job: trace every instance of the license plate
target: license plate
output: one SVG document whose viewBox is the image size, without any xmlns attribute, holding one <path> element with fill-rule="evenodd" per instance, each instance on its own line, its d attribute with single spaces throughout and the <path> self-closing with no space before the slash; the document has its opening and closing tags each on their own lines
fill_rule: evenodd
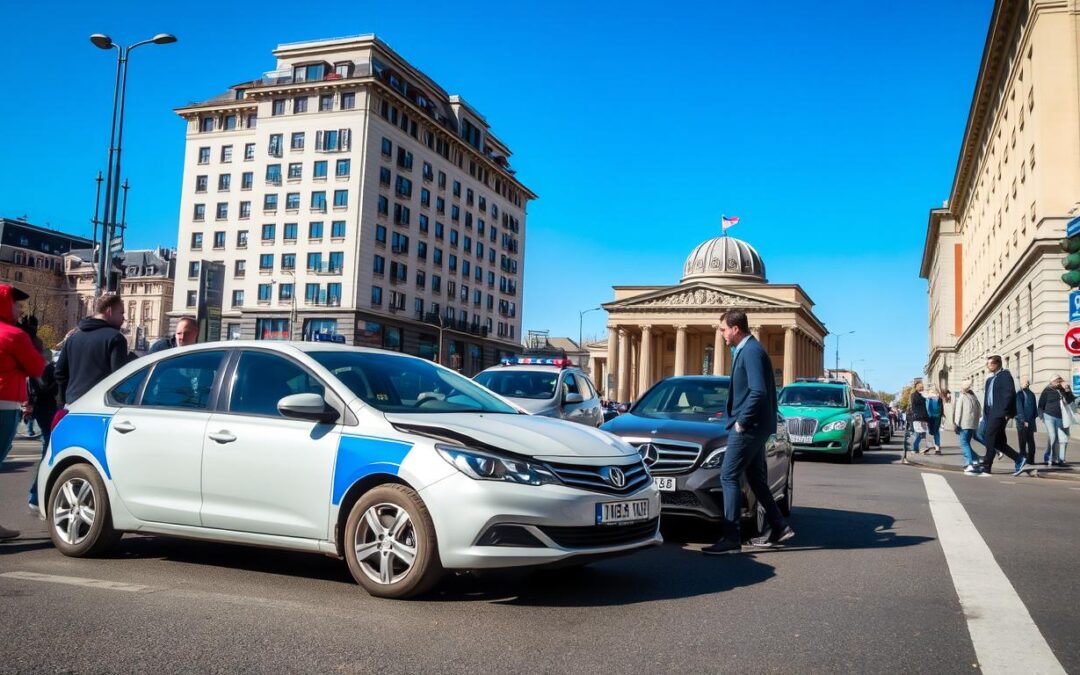
<svg viewBox="0 0 1080 675">
<path fill-rule="evenodd" d="M 811 444 L 813 441 L 813 437 L 809 436 L 789 435 L 791 442 L 799 444 Z"/>
<path fill-rule="evenodd" d="M 604 502 L 596 504 L 596 524 L 608 524 L 630 522 L 649 519 L 649 505 L 647 499 L 615 502 Z"/>
<path fill-rule="evenodd" d="M 676 491 L 676 479 L 673 477 L 654 477 L 654 484 L 657 490 L 671 492 Z"/>
</svg>

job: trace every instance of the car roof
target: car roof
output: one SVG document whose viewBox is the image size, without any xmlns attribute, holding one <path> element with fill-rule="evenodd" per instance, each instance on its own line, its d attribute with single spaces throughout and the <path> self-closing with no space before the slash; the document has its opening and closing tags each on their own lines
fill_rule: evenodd
<svg viewBox="0 0 1080 675">
<path fill-rule="evenodd" d="M 846 388 L 850 386 L 842 382 L 821 382 L 813 381 L 811 382 L 794 382 L 787 385 L 783 388 L 794 387 L 806 387 L 810 386 L 823 387 L 831 387 Z"/>
<path fill-rule="evenodd" d="M 486 368 L 483 372 L 559 372 L 563 371 L 584 372 L 580 367 L 572 366 L 536 365 L 523 364 L 519 365 L 497 365 Z"/>
<path fill-rule="evenodd" d="M 409 359 L 421 358 L 395 351 L 375 348 L 361 347 L 328 342 L 297 342 L 274 340 L 221 340 L 210 342 L 204 342 L 181 347 L 176 347 L 150 354 L 142 358 L 172 355 L 187 351 L 194 351 L 224 349 L 253 348 L 294 354 L 298 353 L 327 352 L 348 352 L 382 354 L 397 356 Z"/>
</svg>

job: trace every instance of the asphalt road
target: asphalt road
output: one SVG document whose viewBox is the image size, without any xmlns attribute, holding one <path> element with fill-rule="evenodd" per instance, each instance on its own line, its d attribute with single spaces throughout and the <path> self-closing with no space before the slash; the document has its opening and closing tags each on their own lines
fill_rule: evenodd
<svg viewBox="0 0 1080 675">
<path fill-rule="evenodd" d="M 111 558 L 81 560 L 65 558 L 53 549 L 43 526 L 23 507 L 32 462 L 10 458 L 0 473 L 0 522 L 23 530 L 22 539 L 0 545 L 0 672 L 123 672 L 496 672 L 898 672 L 971 673 L 980 663 L 932 515 L 923 473 L 945 477 L 1063 669 L 1080 673 L 1078 578 L 1080 489 L 1070 483 L 1003 476 L 981 479 L 900 466 L 895 447 L 869 453 L 863 462 L 849 465 L 810 460 L 797 462 L 793 525 L 798 533 L 787 548 L 719 558 L 704 557 L 697 550 L 716 536 L 715 529 L 673 521 L 664 525 L 666 545 L 630 557 L 605 561 L 577 572 L 503 572 L 450 578 L 424 600 L 404 602 L 373 599 L 352 583 L 343 562 L 319 556 L 152 537 L 126 537 Z M 983 616 L 999 623 L 1001 640 L 1009 644 L 1011 616 Z M 115 583 L 93 586 L 64 584 L 59 577 Z M 19 445 L 14 456 L 25 456 L 31 446 Z"/>
</svg>

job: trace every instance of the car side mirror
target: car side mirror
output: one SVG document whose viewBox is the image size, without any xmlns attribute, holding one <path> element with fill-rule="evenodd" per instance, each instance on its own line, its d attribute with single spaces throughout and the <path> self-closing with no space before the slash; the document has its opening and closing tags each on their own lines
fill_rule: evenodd
<svg viewBox="0 0 1080 675">
<path fill-rule="evenodd" d="M 628 412 L 629 408 L 628 404 L 622 403 L 624 404 L 619 404 L 616 408 L 617 412 L 621 414 Z"/>
<path fill-rule="evenodd" d="M 584 401 L 583 395 L 579 393 L 566 393 L 563 398 L 563 404 L 578 404 Z"/>
<path fill-rule="evenodd" d="M 303 393 L 286 396 L 279 400 L 277 406 L 278 411 L 286 418 L 316 421 L 322 423 L 329 423 L 338 419 L 339 415 L 338 411 L 328 405 L 322 396 L 312 393 Z"/>
</svg>

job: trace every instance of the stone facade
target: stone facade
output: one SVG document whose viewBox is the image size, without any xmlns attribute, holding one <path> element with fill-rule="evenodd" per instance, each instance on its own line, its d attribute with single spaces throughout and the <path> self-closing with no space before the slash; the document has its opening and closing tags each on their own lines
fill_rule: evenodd
<svg viewBox="0 0 1080 675">
<path fill-rule="evenodd" d="M 1068 325 L 1067 288 L 1061 279 L 1059 239 L 1080 202 L 1080 50 L 1076 32 L 1080 17 L 1080 5 L 1049 0 L 998 0 L 995 6 L 951 191 L 945 206 L 931 210 L 920 273 L 928 281 L 929 355 L 924 370 L 928 383 L 956 393 L 962 381 L 972 379 L 981 399 L 987 355 L 998 354 L 1015 377 L 1029 377 L 1037 394 L 1056 372 L 1067 378 L 1072 363 L 1061 342 Z"/>
<path fill-rule="evenodd" d="M 608 342 L 588 344 L 591 355 L 590 364 L 592 378 L 609 399 L 625 402 L 637 399 L 650 385 L 668 376 L 729 373 L 732 359 L 719 327 L 723 312 L 736 308 L 746 311 L 752 333 L 762 342 L 773 361 L 777 384 L 788 384 L 798 377 L 820 377 L 824 372 L 823 348 L 826 329 L 812 311 L 813 303 L 799 285 L 769 284 L 765 278 L 764 265 L 756 251 L 744 242 L 726 236 L 704 242 L 688 255 L 681 284 L 673 286 L 614 286 L 615 300 L 603 305 L 608 314 Z"/>
</svg>

